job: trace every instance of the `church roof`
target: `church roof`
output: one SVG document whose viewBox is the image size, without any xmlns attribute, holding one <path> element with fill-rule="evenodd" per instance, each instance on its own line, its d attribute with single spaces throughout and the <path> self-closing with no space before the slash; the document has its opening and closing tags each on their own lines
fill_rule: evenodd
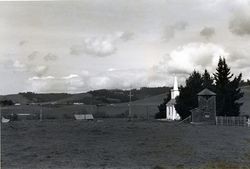
<svg viewBox="0 0 250 169">
<path fill-rule="evenodd" d="M 170 106 L 175 105 L 176 104 L 176 100 L 174 99 L 172 99 L 165 105 Z"/>
<path fill-rule="evenodd" d="M 215 95 L 217 94 L 213 92 L 206 88 L 204 89 L 196 95 L 200 96 L 211 95 Z"/>
</svg>

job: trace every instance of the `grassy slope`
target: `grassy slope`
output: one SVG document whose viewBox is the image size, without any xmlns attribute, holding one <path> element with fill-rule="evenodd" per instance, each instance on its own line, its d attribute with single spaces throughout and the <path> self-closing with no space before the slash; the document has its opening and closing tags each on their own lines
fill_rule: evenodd
<svg viewBox="0 0 250 169">
<path fill-rule="evenodd" d="M 30 100 L 29 100 L 23 96 L 19 94 L 10 94 L 12 95 L 0 96 L 0 100 L 11 100 L 15 103 L 18 103 L 25 104 L 30 102 Z"/>
<path fill-rule="evenodd" d="M 65 104 L 70 103 L 79 102 L 87 104 L 99 104 L 120 103 L 129 101 L 129 91 L 127 90 L 113 90 L 101 89 L 103 90 L 98 90 L 92 91 L 85 93 L 70 94 L 64 93 L 34 93 L 30 92 L 10 95 L 0 96 L 0 100 L 11 100 L 15 102 L 16 103 L 26 104 L 27 103 L 44 103 L 55 102 L 61 104 Z M 157 95 L 169 90 L 169 88 L 167 87 L 157 87 L 155 88 L 149 88 L 133 89 L 132 92 L 133 93 L 132 100 L 138 100 Z"/>
</svg>

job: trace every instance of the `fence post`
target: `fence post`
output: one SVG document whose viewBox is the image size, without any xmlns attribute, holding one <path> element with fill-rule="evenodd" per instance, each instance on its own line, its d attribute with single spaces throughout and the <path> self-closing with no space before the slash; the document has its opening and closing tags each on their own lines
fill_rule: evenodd
<svg viewBox="0 0 250 169">
<path fill-rule="evenodd" d="M 149 114 L 148 109 L 148 105 L 146 106 L 147 116 L 147 120 L 149 120 Z"/>
<path fill-rule="evenodd" d="M 42 120 L 42 109 L 40 109 L 40 113 L 39 118 L 41 122 Z"/>
</svg>

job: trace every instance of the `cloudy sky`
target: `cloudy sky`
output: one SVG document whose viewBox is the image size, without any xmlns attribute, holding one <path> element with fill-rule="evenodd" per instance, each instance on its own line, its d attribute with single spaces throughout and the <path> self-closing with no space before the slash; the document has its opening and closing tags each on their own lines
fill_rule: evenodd
<svg viewBox="0 0 250 169">
<path fill-rule="evenodd" d="M 1 76 L 0 87 L 0 94 L 16 93 L 22 91 L 47 92 L 67 92 L 74 93 L 103 88 L 116 88 L 127 89 L 131 87 L 152 86 L 171 86 L 173 82 L 173 75 L 178 76 L 181 83 L 193 69 L 203 71 L 205 68 L 214 73 L 219 56 L 225 56 L 233 73 L 237 74 L 242 71 L 244 80 L 250 77 L 250 0 L 239 0 L 235 1 L 221 0 L 129 0 L 84 0 L 72 2 L 68 1 L 40 2 L 0 2 L 0 72 Z"/>
</svg>

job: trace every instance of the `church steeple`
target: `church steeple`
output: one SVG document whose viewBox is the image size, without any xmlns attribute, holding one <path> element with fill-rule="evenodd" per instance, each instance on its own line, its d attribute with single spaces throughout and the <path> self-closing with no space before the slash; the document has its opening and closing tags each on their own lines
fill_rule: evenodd
<svg viewBox="0 0 250 169">
<path fill-rule="evenodd" d="M 180 93 L 178 87 L 177 77 L 175 76 L 173 80 L 174 80 L 174 85 L 172 90 L 171 88 L 171 99 L 166 105 L 166 119 L 169 120 L 180 120 L 180 116 L 179 115 L 176 111 L 175 108 L 176 100 L 175 100 L 177 96 L 179 96 Z"/>
<path fill-rule="evenodd" d="M 175 75 L 174 80 L 174 85 L 172 90 L 171 91 L 171 99 L 175 99 L 178 95 L 179 97 L 179 93 L 178 86 L 177 78 Z"/>
<path fill-rule="evenodd" d="M 177 77 L 175 75 L 174 80 L 174 85 L 173 89 L 174 91 L 178 90 L 178 86 Z"/>
</svg>

